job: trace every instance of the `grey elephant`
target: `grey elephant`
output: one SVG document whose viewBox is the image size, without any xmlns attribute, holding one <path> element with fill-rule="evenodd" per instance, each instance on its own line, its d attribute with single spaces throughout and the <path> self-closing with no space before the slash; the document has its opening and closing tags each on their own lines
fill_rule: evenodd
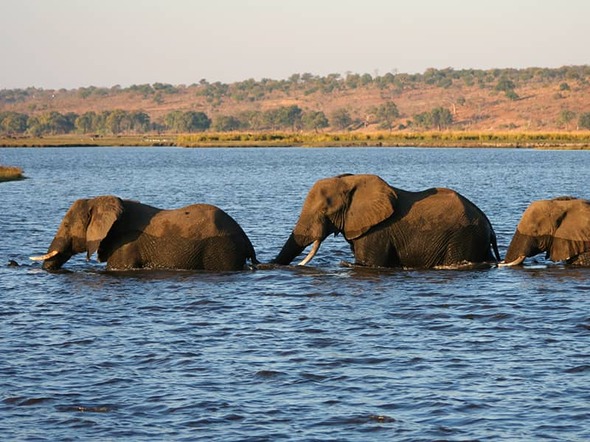
<svg viewBox="0 0 590 442">
<path fill-rule="evenodd" d="M 57 270 L 75 254 L 86 252 L 88 259 L 97 251 L 99 261 L 107 263 L 106 270 L 149 269 L 200 269 L 214 271 L 242 270 L 249 259 L 253 265 L 258 264 L 254 249 L 248 237 L 235 220 L 219 208 L 205 204 L 196 204 L 173 210 L 164 210 L 134 201 L 121 199 L 115 196 L 109 195 L 75 201 L 65 215 L 51 244 L 47 254 L 30 258 L 43 261 L 43 268 L 47 270 Z"/>
<path fill-rule="evenodd" d="M 272 262 L 287 265 L 308 246 L 313 243 L 312 249 L 300 264 L 305 265 L 314 257 L 322 241 L 331 234 L 342 233 L 351 247 L 357 265 L 378 267 L 429 268 L 500 261 L 494 229 L 485 214 L 470 201 L 453 190 L 442 188 L 434 188 L 418 192 L 412 192 L 392 187 L 378 176 L 346 174 L 317 181 L 309 192 L 304 202 L 299 219 L 282 249 Z"/>
<path fill-rule="evenodd" d="M 547 258 L 553 261 L 564 261 L 568 264 L 590 266 L 590 201 L 571 197 L 559 197 L 551 200 L 540 200 L 532 202 L 524 212 L 514 234 L 506 254 L 504 265 L 513 266 L 522 264 L 526 257 L 531 257 L 545 251 Z"/>
</svg>

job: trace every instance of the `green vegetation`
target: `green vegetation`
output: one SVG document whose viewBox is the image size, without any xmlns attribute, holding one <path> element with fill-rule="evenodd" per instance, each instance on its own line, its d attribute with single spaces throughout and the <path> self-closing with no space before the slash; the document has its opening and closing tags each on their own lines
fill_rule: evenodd
<svg viewBox="0 0 590 442">
<path fill-rule="evenodd" d="M 172 111 L 166 115 L 165 120 L 167 126 L 171 131 L 179 133 L 188 132 L 199 132 L 207 130 L 211 125 L 211 121 L 205 113 L 191 111 L 187 112 L 177 111 Z"/>
<path fill-rule="evenodd" d="M 436 107 L 429 112 L 425 112 L 414 116 L 414 124 L 420 127 L 427 129 L 432 129 L 440 131 L 447 128 L 451 126 L 453 122 L 453 118 L 451 113 L 448 109 L 440 107 Z"/>
<path fill-rule="evenodd" d="M 10 111 L 0 113 L 0 135 L 11 136 L 29 135 L 35 137 L 50 135 L 77 134 L 95 134 L 106 135 L 160 133 L 187 133 L 207 131 L 211 126 L 217 131 L 250 130 L 264 131 L 269 130 L 301 130 L 304 124 L 314 131 L 328 126 L 328 120 L 322 112 L 311 111 L 305 114 L 299 106 L 279 106 L 279 107 L 265 111 L 253 111 L 243 112 L 236 116 L 218 115 L 213 122 L 204 112 L 186 111 L 172 111 L 166 114 L 162 123 L 152 123 L 149 115 L 145 112 L 117 110 L 98 113 L 92 111 L 79 115 L 72 113 L 64 114 L 53 111 L 34 116 Z"/>
<path fill-rule="evenodd" d="M 352 118 L 348 110 L 343 108 L 340 108 L 333 112 L 331 116 L 332 125 L 339 130 L 343 130 L 349 127 L 353 122 Z"/>
<path fill-rule="evenodd" d="M 130 93 L 143 98 L 151 98 L 172 96 L 193 87 L 199 96 L 206 97 L 209 103 L 215 105 L 225 100 L 232 99 L 242 102 L 260 101 L 277 91 L 290 94 L 301 91 L 311 94 L 319 91 L 328 93 L 370 87 L 376 87 L 383 90 L 390 88 L 399 90 L 412 89 L 422 85 L 433 85 L 438 87 L 447 88 L 454 84 L 460 83 L 468 86 L 476 84 L 482 87 L 496 87 L 502 79 L 503 84 L 509 81 L 517 87 L 523 83 L 557 81 L 571 86 L 572 82 L 587 82 L 590 75 L 590 65 L 581 66 L 564 66 L 559 68 L 491 69 L 487 70 L 469 69 L 456 70 L 451 68 L 439 69 L 429 68 L 423 74 L 417 73 L 413 74 L 390 72 L 380 75 L 348 73 L 344 75 L 334 73 L 323 77 L 309 73 L 295 74 L 284 80 L 262 79 L 258 81 L 251 79 L 230 84 L 218 82 L 210 83 L 204 79 L 190 85 L 173 85 L 161 83 L 134 85 L 123 88 L 117 85 L 110 88 L 90 86 L 77 89 L 70 92 L 83 99 L 89 99 L 93 97 L 110 97 Z M 31 87 L 23 89 L 0 90 L 0 103 L 14 103 L 23 102 L 34 97 L 51 97 L 57 93 L 64 94 L 71 91 L 62 90 L 56 91 Z"/>
<path fill-rule="evenodd" d="M 580 116 L 578 124 L 580 128 L 585 129 L 590 129 L 590 112 L 586 112 L 581 115 Z"/>
<path fill-rule="evenodd" d="M 391 101 L 389 101 L 373 109 L 375 117 L 379 123 L 379 127 L 382 129 L 393 129 L 393 123 L 396 119 L 400 117 L 400 113 L 395 103 Z"/>
<path fill-rule="evenodd" d="M 395 145 L 430 142 L 419 134 L 440 132 L 440 139 L 445 139 L 446 133 L 465 134 L 510 131 L 510 137 L 501 136 L 503 142 L 515 144 L 521 141 L 520 133 L 539 133 L 544 136 L 556 131 L 577 131 L 590 129 L 590 66 L 566 66 L 558 69 L 539 68 L 474 70 L 428 69 L 422 74 L 406 74 L 393 71 L 381 75 L 347 73 L 318 76 L 309 73 L 295 74 L 284 80 L 253 79 L 227 84 L 202 80 L 187 86 L 158 83 L 106 88 L 88 87 L 71 90 L 45 90 L 36 88 L 0 90 L 0 145 L 104 145 L 109 138 L 116 144 L 146 145 L 153 144 L 176 144 L 176 134 L 183 140 L 204 139 L 203 143 L 212 146 L 217 138 L 227 144 L 239 134 L 248 145 L 256 136 L 264 143 L 287 145 L 314 145 L 319 137 L 338 137 L 337 144 L 346 144 L 345 137 L 352 143 L 373 143 L 376 131 L 389 131 L 386 144 Z M 445 142 L 465 143 L 454 135 Z"/>
<path fill-rule="evenodd" d="M 516 85 L 513 81 L 505 76 L 502 76 L 499 80 L 495 88 L 496 91 L 502 91 L 506 94 L 504 95 L 511 100 L 517 100 L 520 98 L 515 91 Z"/>
<path fill-rule="evenodd" d="M 9 166 L 4 166 L 0 165 L 0 182 L 16 180 L 24 179 L 23 171 L 21 168 Z"/>
</svg>

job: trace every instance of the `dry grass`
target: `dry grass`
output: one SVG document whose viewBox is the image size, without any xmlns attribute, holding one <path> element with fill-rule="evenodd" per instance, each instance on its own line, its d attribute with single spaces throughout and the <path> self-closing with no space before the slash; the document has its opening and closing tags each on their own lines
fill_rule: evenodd
<svg viewBox="0 0 590 442">
<path fill-rule="evenodd" d="M 16 180 L 24 179 L 23 171 L 21 168 L 10 166 L 4 166 L 0 165 L 0 182 Z"/>
<path fill-rule="evenodd" d="M 137 135 L 105 136 L 94 136 L 74 134 L 66 135 L 52 135 L 40 137 L 31 137 L 27 136 L 15 137 L 0 137 L 0 147 L 85 147 L 108 146 L 171 146 L 176 144 L 176 135 L 161 135 L 153 134 Z"/>
<path fill-rule="evenodd" d="M 557 148 L 583 149 L 590 148 L 590 132 L 553 132 L 549 133 L 531 132 L 469 132 L 463 131 L 421 132 L 406 132 L 370 132 L 310 133 L 213 133 L 178 135 L 177 145 L 188 147 L 274 146 L 278 147 L 289 146 L 324 147 L 332 146 L 336 147 L 353 146 L 364 147 L 379 146 L 390 147 L 411 146 L 434 147 L 502 147 Z"/>
<path fill-rule="evenodd" d="M 343 147 L 351 146 L 364 147 L 398 147 L 405 146 L 428 147 L 492 147 L 590 149 L 590 131 L 560 132 L 477 131 L 450 131 L 426 131 L 422 132 L 410 131 L 380 131 L 324 132 L 238 132 L 224 133 L 206 132 L 195 134 L 167 135 L 133 135 L 93 137 L 77 135 L 68 135 L 37 137 L 0 138 L 0 146 L 29 147 L 82 147 L 105 146 L 170 146 L 193 147 Z"/>
</svg>

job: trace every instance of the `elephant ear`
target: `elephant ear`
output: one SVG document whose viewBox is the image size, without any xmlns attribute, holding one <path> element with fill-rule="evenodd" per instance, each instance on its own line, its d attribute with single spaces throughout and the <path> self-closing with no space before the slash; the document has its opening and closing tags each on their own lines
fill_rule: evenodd
<svg viewBox="0 0 590 442">
<path fill-rule="evenodd" d="M 120 198 L 113 196 L 100 196 L 90 200 L 90 219 L 86 234 L 87 257 L 90 258 L 98 249 L 101 242 L 107 235 L 113 225 L 123 212 L 123 205 Z"/>
<path fill-rule="evenodd" d="M 357 238 L 366 233 L 369 229 L 390 217 L 394 212 L 394 206 L 397 195 L 392 187 L 379 177 L 374 175 L 355 175 L 341 178 L 351 182 L 349 197 L 349 204 L 345 214 L 343 231 L 347 240 L 352 240 Z"/>
<path fill-rule="evenodd" d="M 581 200 L 571 201 L 572 205 L 560 220 L 559 224 L 554 234 L 549 254 L 552 260 L 557 261 L 562 261 L 586 252 L 590 252 L 590 201 Z"/>
</svg>

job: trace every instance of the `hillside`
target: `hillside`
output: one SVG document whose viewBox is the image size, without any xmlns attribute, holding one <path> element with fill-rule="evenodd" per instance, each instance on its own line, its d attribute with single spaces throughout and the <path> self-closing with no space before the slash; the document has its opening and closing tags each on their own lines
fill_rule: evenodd
<svg viewBox="0 0 590 442">
<path fill-rule="evenodd" d="M 161 83 L 123 88 L 116 86 L 109 88 L 90 87 L 71 90 L 46 90 L 33 88 L 0 91 L 0 113 L 15 112 L 31 116 L 41 116 L 50 112 L 82 114 L 117 110 L 140 111 L 148 115 L 152 123 L 164 124 L 166 115 L 173 111 L 188 111 L 203 112 L 213 121 L 222 116 L 231 116 L 243 119 L 253 112 L 262 112 L 286 106 L 297 106 L 304 112 L 323 112 L 329 119 L 330 127 L 335 127 L 331 116 L 339 110 L 346 110 L 352 119 L 349 129 L 367 131 L 379 129 L 379 121 L 375 115 L 375 108 L 388 102 L 394 102 L 399 112 L 392 123 L 395 130 L 410 130 L 416 127 L 419 114 L 429 112 L 438 107 L 448 109 L 453 119 L 445 128 L 455 130 L 478 131 L 512 131 L 542 132 L 577 130 L 580 116 L 590 112 L 590 66 L 569 66 L 556 69 L 545 68 L 478 70 L 429 69 L 422 74 L 388 74 L 381 76 L 351 74 L 320 77 L 309 74 L 296 74 L 285 80 L 249 80 L 230 84 L 212 83 L 202 80 L 196 84 L 175 86 Z"/>
</svg>

